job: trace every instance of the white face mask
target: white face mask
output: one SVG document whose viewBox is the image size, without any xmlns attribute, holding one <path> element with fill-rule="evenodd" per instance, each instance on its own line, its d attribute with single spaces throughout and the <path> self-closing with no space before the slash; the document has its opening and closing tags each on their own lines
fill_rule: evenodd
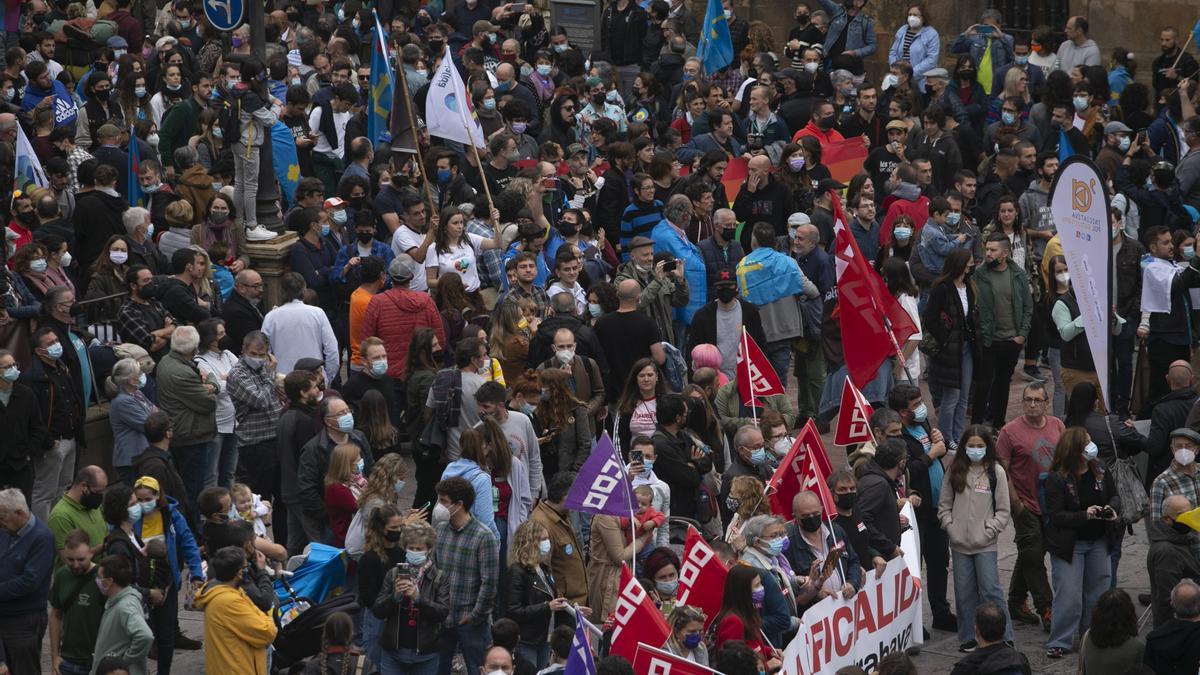
<svg viewBox="0 0 1200 675">
<path fill-rule="evenodd" d="M 908 25 L 911 29 L 916 30 L 920 28 L 922 24 L 922 18 L 918 16 L 913 15 L 909 15 L 907 18 Z"/>
<path fill-rule="evenodd" d="M 574 350 L 566 349 L 556 350 L 556 356 L 561 363 L 566 364 L 572 362 L 575 354 Z"/>
<path fill-rule="evenodd" d="M 1060 272 L 1055 275 L 1055 279 L 1061 284 L 1065 285 L 1069 283 L 1070 277 L 1069 272 Z"/>
<path fill-rule="evenodd" d="M 453 514 L 450 509 L 440 503 L 435 505 L 432 514 L 432 521 L 435 526 L 439 523 L 444 522 L 449 522 Z"/>
<path fill-rule="evenodd" d="M 1188 448 L 1175 449 L 1173 456 L 1175 461 L 1182 466 L 1190 466 L 1195 460 L 1195 451 Z"/>
</svg>

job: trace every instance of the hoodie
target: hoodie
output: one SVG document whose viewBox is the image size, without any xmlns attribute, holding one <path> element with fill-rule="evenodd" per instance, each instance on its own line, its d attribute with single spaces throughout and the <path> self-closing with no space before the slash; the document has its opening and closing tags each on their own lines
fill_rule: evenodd
<svg viewBox="0 0 1200 675">
<path fill-rule="evenodd" d="M 154 636 L 143 615 L 141 594 L 135 587 L 130 586 L 123 589 L 115 596 L 108 599 L 105 604 L 105 609 L 98 631 L 93 660 L 92 675 L 96 674 L 96 667 L 104 656 L 118 656 L 126 661 L 130 675 L 148 675 L 147 655 L 154 642 Z"/>
<path fill-rule="evenodd" d="M 1200 621 L 1189 621 L 1172 618 L 1146 635 L 1146 645 L 1143 661 L 1157 675 L 1194 675 L 1200 665 Z"/>
<path fill-rule="evenodd" d="M 1029 185 L 1026 191 L 1022 193 L 1018 201 L 1021 219 L 1027 231 L 1051 231 L 1055 228 L 1053 217 L 1049 207 L 1049 197 L 1048 190 L 1042 187 L 1039 179 L 1034 179 Z M 1034 260 L 1040 261 L 1043 257 L 1049 239 L 1031 238 L 1030 243 Z"/>
<path fill-rule="evenodd" d="M 184 171 L 177 181 L 176 193 L 192 205 L 194 212 L 192 224 L 197 225 L 204 223 L 209 206 L 215 197 L 214 179 L 202 165 L 196 164 Z"/>
<path fill-rule="evenodd" d="M 1200 563 L 1191 552 L 1191 545 L 1194 534 L 1177 532 L 1172 525 L 1165 524 L 1160 519 L 1147 522 L 1147 529 L 1150 545 L 1146 559 L 1147 569 L 1150 575 L 1151 604 L 1153 613 L 1153 626 L 1157 628 L 1164 625 L 1171 619 L 1170 594 L 1176 583 L 1185 578 L 1200 579 Z"/>
<path fill-rule="evenodd" d="M 495 522 L 493 503 L 493 489 L 491 476 L 482 469 L 475 461 L 464 459 L 458 459 L 448 465 L 441 476 L 442 480 L 453 477 L 461 477 L 471 483 L 476 493 L 476 498 L 471 510 L 471 515 L 482 524 L 490 529 L 499 540 L 499 531 Z"/>
<path fill-rule="evenodd" d="M 1013 648 L 1002 643 L 998 643 L 978 649 L 957 662 L 950 675 L 983 675 L 1021 673 L 1025 675 L 1031 675 L 1031 669 L 1027 657 Z"/>
<path fill-rule="evenodd" d="M 266 647 L 273 642 L 277 631 L 274 621 L 256 607 L 243 590 L 218 582 L 209 582 L 197 592 L 195 600 L 197 607 L 205 612 L 204 646 L 205 666 L 206 672 L 219 672 L 260 675 L 266 675 Z M 254 664 L 252 669 L 248 668 L 249 664 Z"/>
</svg>

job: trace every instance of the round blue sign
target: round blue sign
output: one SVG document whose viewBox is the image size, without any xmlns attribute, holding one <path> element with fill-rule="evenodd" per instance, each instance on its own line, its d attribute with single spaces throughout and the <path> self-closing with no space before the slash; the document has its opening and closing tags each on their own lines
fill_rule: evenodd
<svg viewBox="0 0 1200 675">
<path fill-rule="evenodd" d="M 245 0 L 203 0 L 204 9 L 207 17 L 213 26 L 219 30 L 228 31 L 233 29 L 242 23 L 245 11 Z"/>
</svg>

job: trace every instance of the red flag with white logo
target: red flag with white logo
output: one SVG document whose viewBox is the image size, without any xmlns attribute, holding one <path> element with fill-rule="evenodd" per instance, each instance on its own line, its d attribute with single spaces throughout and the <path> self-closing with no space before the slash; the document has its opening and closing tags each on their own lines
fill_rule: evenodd
<svg viewBox="0 0 1200 675">
<path fill-rule="evenodd" d="M 716 671 L 702 666 L 689 660 L 650 646 L 644 643 L 638 643 L 633 663 L 633 672 L 639 675 L 721 675 Z"/>
<path fill-rule="evenodd" d="M 769 482 L 772 489 L 769 498 L 772 512 L 788 520 L 792 519 L 792 502 L 796 494 L 805 489 L 815 491 L 819 489 L 811 481 L 822 483 L 832 472 L 827 452 L 811 418 L 801 431 L 792 447 L 782 460 Z"/>
<path fill-rule="evenodd" d="M 744 406 L 759 406 L 757 399 L 765 396 L 782 395 L 786 393 L 773 367 L 759 347 L 743 327 L 737 358 L 736 371 L 739 394 Z"/>
<path fill-rule="evenodd" d="M 632 575 L 627 564 L 622 564 L 620 591 L 613 614 L 613 628 L 610 653 L 620 655 L 632 662 L 639 642 L 644 641 L 654 644 L 664 644 L 670 632 L 662 615 L 639 582 Z"/>
<path fill-rule="evenodd" d="M 694 527 L 689 526 L 685 542 L 679 577 L 679 585 L 677 593 L 678 603 L 698 608 L 706 614 L 705 626 L 706 630 L 720 610 L 728 570 L 718 558 L 713 550 Z"/>
<path fill-rule="evenodd" d="M 870 427 L 869 420 L 874 411 L 860 391 L 854 385 L 850 378 L 846 378 L 843 388 L 834 443 L 841 446 L 874 441 Z"/>
<path fill-rule="evenodd" d="M 849 375 L 859 387 L 864 387 L 872 381 L 884 360 L 896 354 L 900 347 L 918 330 L 909 315 L 887 289 L 878 274 L 863 256 L 853 236 L 846 225 L 846 218 L 837 195 L 831 192 L 833 214 L 835 225 L 835 256 L 838 294 L 837 312 L 841 328 L 844 356 Z"/>
</svg>

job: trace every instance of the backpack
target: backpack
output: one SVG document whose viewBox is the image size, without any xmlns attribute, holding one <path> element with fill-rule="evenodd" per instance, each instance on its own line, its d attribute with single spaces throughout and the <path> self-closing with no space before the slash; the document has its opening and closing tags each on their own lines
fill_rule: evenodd
<svg viewBox="0 0 1200 675">
<path fill-rule="evenodd" d="M 225 143 L 232 143 L 240 138 L 240 116 L 241 98 L 234 101 L 224 95 L 217 105 L 218 119 L 218 124 L 222 131 L 222 138 L 227 139 Z"/>
</svg>

